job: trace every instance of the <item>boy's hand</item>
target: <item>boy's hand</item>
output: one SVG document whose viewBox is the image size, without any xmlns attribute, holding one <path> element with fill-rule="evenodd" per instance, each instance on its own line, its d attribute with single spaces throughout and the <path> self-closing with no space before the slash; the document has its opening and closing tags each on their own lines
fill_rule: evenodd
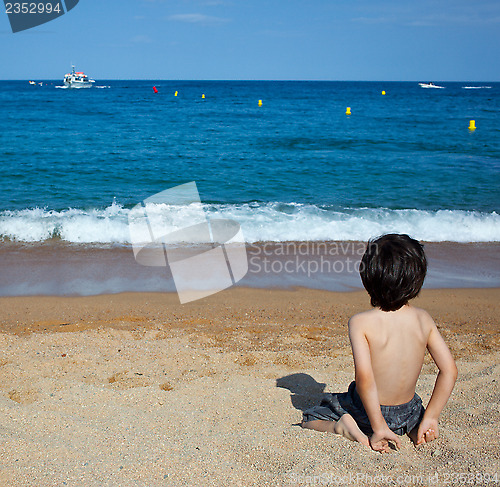
<svg viewBox="0 0 500 487">
<path fill-rule="evenodd" d="M 369 439 L 371 448 L 376 451 L 382 453 L 386 453 L 390 452 L 391 448 L 388 441 L 394 442 L 398 450 L 402 446 L 399 437 L 393 432 L 389 428 L 383 429 L 385 430 L 375 432 Z"/>
<path fill-rule="evenodd" d="M 425 418 L 425 415 L 418 428 L 416 445 L 418 445 L 432 441 L 438 438 L 439 434 L 438 423 L 437 419 Z"/>
</svg>

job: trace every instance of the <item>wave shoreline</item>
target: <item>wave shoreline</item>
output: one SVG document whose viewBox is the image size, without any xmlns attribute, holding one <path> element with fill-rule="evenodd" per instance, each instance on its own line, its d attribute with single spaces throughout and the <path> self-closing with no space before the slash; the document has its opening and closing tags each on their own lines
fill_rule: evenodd
<svg viewBox="0 0 500 487">
<path fill-rule="evenodd" d="M 225 218 L 237 221 L 241 226 L 246 243 L 265 242 L 312 241 L 363 241 L 385 233 L 406 233 L 421 241 L 434 242 L 500 242 L 500 214 L 495 211 L 489 212 L 455 209 L 424 210 L 420 209 L 358 208 L 338 208 L 330 206 L 296 203 L 271 202 L 267 203 L 223 204 L 202 204 L 207 219 Z M 96 245 L 103 244 L 130 244 L 131 240 L 128 227 L 129 219 L 134 217 L 134 210 L 114 203 L 103 209 L 85 209 L 71 208 L 59 211 L 40 208 L 17 210 L 5 210 L 0 212 L 0 242 L 9 241 L 31 243 L 58 240 L 70 243 Z M 168 234 L 198 222 L 200 205 L 178 206 L 159 204 L 147 204 L 146 209 L 149 220 Z M 149 239 L 149 235 L 144 235 L 145 242 Z"/>
</svg>

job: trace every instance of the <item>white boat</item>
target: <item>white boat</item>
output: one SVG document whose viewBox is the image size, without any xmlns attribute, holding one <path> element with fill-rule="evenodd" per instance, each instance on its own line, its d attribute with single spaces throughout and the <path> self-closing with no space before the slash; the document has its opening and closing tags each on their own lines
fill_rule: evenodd
<svg viewBox="0 0 500 487">
<path fill-rule="evenodd" d="M 423 88 L 433 88 L 442 89 L 445 87 L 436 85 L 434 83 L 430 82 L 428 83 L 419 83 L 419 87 L 420 86 Z"/>
<path fill-rule="evenodd" d="M 29 84 L 32 85 L 36 85 L 36 82 L 35 81 L 31 81 L 30 79 Z"/>
<path fill-rule="evenodd" d="M 72 68 L 72 72 L 65 75 L 64 80 L 64 85 L 68 88 L 78 88 L 76 89 L 85 88 L 91 88 L 95 80 L 91 79 L 86 75 L 82 72 L 75 72 L 75 67 L 73 64 Z"/>
</svg>

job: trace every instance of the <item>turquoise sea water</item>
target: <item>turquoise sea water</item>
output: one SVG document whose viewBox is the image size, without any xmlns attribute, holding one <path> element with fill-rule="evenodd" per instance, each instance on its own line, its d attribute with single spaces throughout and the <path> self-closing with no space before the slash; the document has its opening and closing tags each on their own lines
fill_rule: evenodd
<svg viewBox="0 0 500 487">
<path fill-rule="evenodd" d="M 67 90 L 56 87 L 62 82 L 55 80 L 31 87 L 26 81 L 0 81 L 0 159 L 2 167 L 0 197 L 0 240 L 24 242 L 45 242 L 51 239 L 82 243 L 128 243 L 127 215 L 131 207 L 154 193 L 195 180 L 207 213 L 240 221 L 246 241 L 335 240 L 361 240 L 390 231 L 405 232 L 425 241 L 500 242 L 500 83 L 440 83 L 445 89 L 422 89 L 417 82 L 322 82 L 98 81 L 90 90 Z M 167 215 L 181 215 L 184 208 L 159 208 Z M 476 131 L 468 131 L 470 119 L 475 119 Z M 351 107 L 351 115 L 346 117 L 346 107 Z"/>
</svg>

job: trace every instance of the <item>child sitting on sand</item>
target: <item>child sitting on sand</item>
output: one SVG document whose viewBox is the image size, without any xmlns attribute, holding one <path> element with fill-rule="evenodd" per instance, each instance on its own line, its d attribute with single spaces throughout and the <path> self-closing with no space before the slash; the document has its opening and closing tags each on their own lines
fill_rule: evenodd
<svg viewBox="0 0 500 487">
<path fill-rule="evenodd" d="M 417 296 L 423 284 L 427 268 L 426 258 L 421 244 L 407 235 L 389 234 L 369 242 L 361 262 L 360 274 L 364 286 L 371 298 L 373 309 L 356 315 L 349 320 L 348 327 L 355 368 L 355 381 L 351 383 L 346 393 L 328 394 L 321 404 L 305 411 L 301 427 L 340 434 L 351 440 L 359 442 L 379 452 L 390 452 L 390 441 L 400 448 L 400 440 L 397 435 L 408 434 L 415 445 L 430 442 L 438 437 L 438 418 L 452 392 L 457 376 L 457 368 L 449 350 L 430 315 L 425 311 L 408 304 L 409 300 Z M 426 347 L 439 369 L 432 395 L 426 409 L 422 405 L 421 399 L 415 392 L 416 384 L 423 364 Z"/>
</svg>

